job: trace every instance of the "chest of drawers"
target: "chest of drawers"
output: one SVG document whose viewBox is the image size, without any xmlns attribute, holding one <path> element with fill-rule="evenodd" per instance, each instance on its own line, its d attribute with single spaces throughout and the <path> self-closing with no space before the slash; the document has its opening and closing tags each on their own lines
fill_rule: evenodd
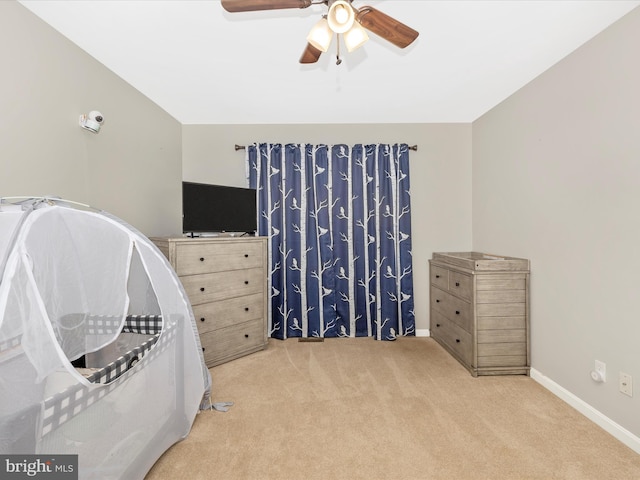
<svg viewBox="0 0 640 480">
<path fill-rule="evenodd" d="M 484 254 L 479 252 L 460 252 L 456 253 L 434 253 L 430 263 L 430 335 L 469 370 L 472 375 L 528 374 L 530 366 L 529 331 L 529 261 L 525 259 Z"/>
<path fill-rule="evenodd" d="M 199 334 L 206 365 L 211 367 L 265 348 L 267 343 L 266 238 L 262 237 L 236 238 L 232 237 L 198 238 L 151 238 L 165 255 L 177 273 L 191 303 Z"/>
</svg>

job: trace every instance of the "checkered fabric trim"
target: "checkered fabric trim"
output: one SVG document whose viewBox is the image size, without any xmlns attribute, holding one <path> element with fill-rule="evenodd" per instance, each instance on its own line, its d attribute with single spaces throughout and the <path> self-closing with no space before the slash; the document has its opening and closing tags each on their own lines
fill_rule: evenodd
<svg viewBox="0 0 640 480">
<path fill-rule="evenodd" d="M 3 352 L 11 349 L 21 344 L 21 342 L 22 334 L 21 334 L 17 336 L 0 342 L 0 352 Z"/>
<path fill-rule="evenodd" d="M 93 383 L 99 383 L 104 384 L 112 382 L 124 373 L 138 361 L 142 359 L 145 355 L 158 340 L 159 334 L 156 335 L 119 357 L 114 361 L 87 377 L 87 380 Z"/>
<path fill-rule="evenodd" d="M 153 335 L 161 332 L 162 328 L 162 315 L 128 315 L 123 326 L 121 331 L 131 333 L 149 334 Z M 117 333 L 120 326 L 121 317 L 95 316 L 97 317 L 91 317 L 86 320 L 86 333 L 94 335 L 111 334 Z"/>
<path fill-rule="evenodd" d="M 85 334 L 92 335 L 101 335 L 116 334 L 119 330 L 121 322 L 121 317 L 116 317 L 96 316 L 87 318 L 85 322 Z"/>
<path fill-rule="evenodd" d="M 162 315 L 128 315 L 120 332 L 154 335 L 161 333 L 163 325 Z M 121 317 L 92 317 L 86 320 L 86 334 L 113 334 L 117 333 L 121 321 Z M 0 353 L 11 349 L 21 344 L 22 334 L 6 340 L 0 341 Z"/>
<path fill-rule="evenodd" d="M 162 327 L 162 315 L 130 315 L 125 319 L 125 323 L 123 327 L 122 332 L 136 333 L 141 334 L 149 334 L 153 335 L 161 333 Z"/>
<path fill-rule="evenodd" d="M 50 433 L 84 410 L 108 395 L 131 375 L 144 368 L 176 341 L 177 333 L 175 326 L 170 326 L 164 330 L 163 334 L 156 336 L 122 356 L 104 369 L 109 369 L 111 365 L 119 362 L 127 356 L 130 361 L 122 360 L 122 364 L 129 367 L 118 374 L 118 368 L 112 369 L 114 373 L 108 374 L 98 371 L 91 375 L 100 378 L 115 378 L 111 383 L 97 387 L 87 387 L 78 383 L 48 398 L 44 402 L 41 433 L 43 437 Z M 146 342 L 149 346 L 143 354 L 148 360 L 142 364 L 131 361 L 135 355 L 131 354 L 136 350 L 142 349 Z M 153 344 L 157 344 L 152 350 Z M 138 354 L 138 360 L 142 358 Z"/>
</svg>

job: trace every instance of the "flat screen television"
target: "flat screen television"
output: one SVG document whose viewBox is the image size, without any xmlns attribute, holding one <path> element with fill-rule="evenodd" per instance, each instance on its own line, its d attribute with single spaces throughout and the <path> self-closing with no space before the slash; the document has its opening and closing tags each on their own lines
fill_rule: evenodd
<svg viewBox="0 0 640 480">
<path fill-rule="evenodd" d="M 256 189 L 252 189 L 190 182 L 182 182 L 183 217 L 183 233 L 194 234 L 217 233 L 225 232 L 232 233 L 246 233 L 253 234 L 257 229 Z"/>
</svg>

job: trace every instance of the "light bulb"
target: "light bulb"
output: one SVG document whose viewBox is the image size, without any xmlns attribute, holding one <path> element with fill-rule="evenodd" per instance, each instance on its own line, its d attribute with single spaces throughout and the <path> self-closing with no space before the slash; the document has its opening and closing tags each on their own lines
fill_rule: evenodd
<svg viewBox="0 0 640 480">
<path fill-rule="evenodd" d="M 334 0 L 330 5 L 327 17 L 328 23 L 331 29 L 336 33 L 343 33 L 349 30 L 355 21 L 355 14 L 354 10 L 346 0 Z"/>
<path fill-rule="evenodd" d="M 354 22 L 352 28 L 343 34 L 344 40 L 348 51 L 352 52 L 367 42 L 369 38 L 365 30 L 358 22 Z"/>
<path fill-rule="evenodd" d="M 336 20 L 339 24 L 343 24 L 348 20 L 349 16 L 348 12 L 344 6 L 342 5 L 337 5 L 335 11 L 335 16 Z"/>
<path fill-rule="evenodd" d="M 326 18 L 322 18 L 321 20 L 317 22 L 312 29 L 307 37 L 307 41 L 316 48 L 323 52 L 327 51 L 330 45 L 333 35 L 333 31 L 330 29 Z"/>
</svg>

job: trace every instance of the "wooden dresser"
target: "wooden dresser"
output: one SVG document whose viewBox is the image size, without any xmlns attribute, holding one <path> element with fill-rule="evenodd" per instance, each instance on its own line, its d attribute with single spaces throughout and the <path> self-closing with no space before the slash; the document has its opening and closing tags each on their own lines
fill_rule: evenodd
<svg viewBox="0 0 640 480">
<path fill-rule="evenodd" d="M 150 238 L 166 256 L 178 275 L 191 303 L 199 333 L 206 365 L 211 367 L 265 348 L 267 343 L 267 237 L 224 237 L 190 238 L 183 237 L 159 238 Z"/>
<path fill-rule="evenodd" d="M 430 335 L 467 368 L 472 375 L 529 374 L 530 364 L 529 335 L 529 261 L 525 259 L 486 254 L 478 252 L 460 252 L 456 253 L 434 253 L 430 262 Z"/>
</svg>

